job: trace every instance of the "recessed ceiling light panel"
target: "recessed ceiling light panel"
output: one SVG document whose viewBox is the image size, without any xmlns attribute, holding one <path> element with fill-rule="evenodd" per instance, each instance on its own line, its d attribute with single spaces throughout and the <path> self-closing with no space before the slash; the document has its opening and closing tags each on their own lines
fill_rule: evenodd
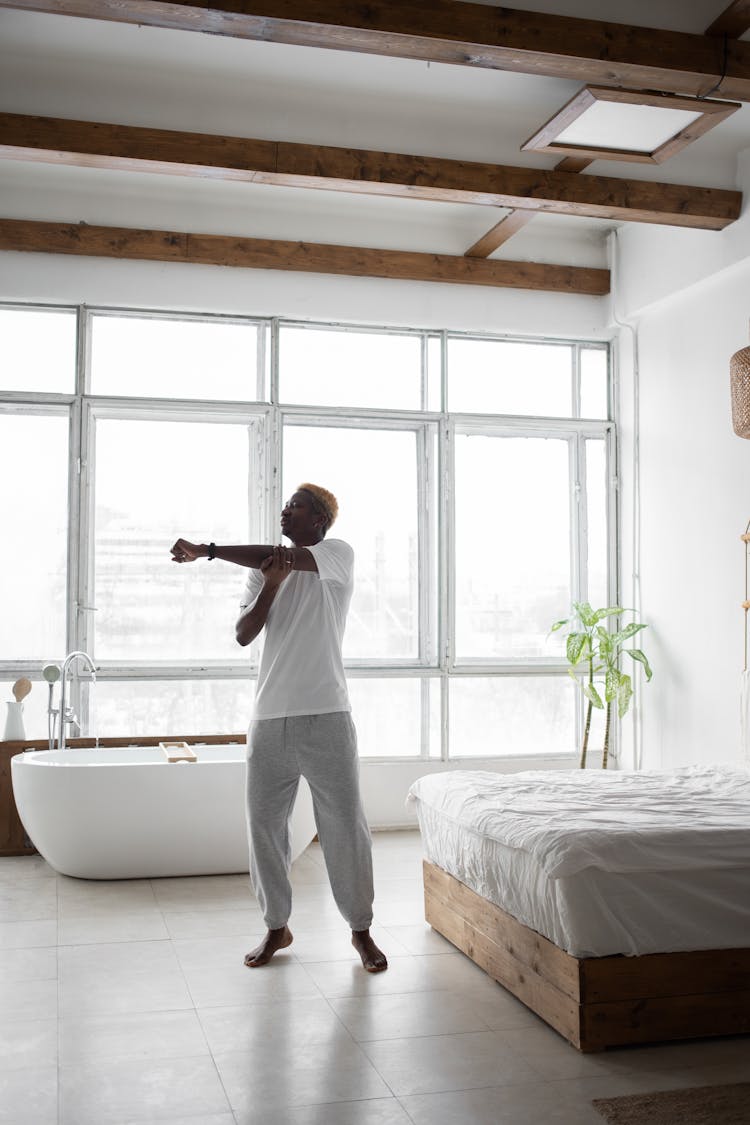
<svg viewBox="0 0 750 1125">
<path fill-rule="evenodd" d="M 522 149 L 591 159 L 623 160 L 659 164 L 682 149 L 740 108 L 741 103 L 714 101 L 683 96 L 586 86 L 524 144 Z"/>
</svg>

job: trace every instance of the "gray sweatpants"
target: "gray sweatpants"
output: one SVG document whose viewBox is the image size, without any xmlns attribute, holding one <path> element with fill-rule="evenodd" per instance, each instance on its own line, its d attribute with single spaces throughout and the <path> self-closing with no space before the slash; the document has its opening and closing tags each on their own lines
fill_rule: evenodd
<svg viewBox="0 0 750 1125">
<path fill-rule="evenodd" d="M 315 821 L 335 901 L 352 930 L 367 930 L 372 923 L 373 883 L 370 833 L 360 801 L 359 774 L 355 726 L 348 711 L 252 721 L 248 734 L 247 807 L 249 820 L 250 870 L 252 883 L 269 930 L 283 927 L 289 919 L 291 907 L 289 820 L 301 775 L 307 779 L 312 795 Z"/>
</svg>

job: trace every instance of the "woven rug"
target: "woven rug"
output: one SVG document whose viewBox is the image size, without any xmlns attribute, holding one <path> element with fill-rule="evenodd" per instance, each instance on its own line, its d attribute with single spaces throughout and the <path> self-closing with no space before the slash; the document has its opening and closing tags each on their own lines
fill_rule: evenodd
<svg viewBox="0 0 750 1125">
<path fill-rule="evenodd" d="M 594 1100 L 592 1104 L 609 1125 L 750 1125 L 750 1083 L 720 1085 Z"/>
</svg>

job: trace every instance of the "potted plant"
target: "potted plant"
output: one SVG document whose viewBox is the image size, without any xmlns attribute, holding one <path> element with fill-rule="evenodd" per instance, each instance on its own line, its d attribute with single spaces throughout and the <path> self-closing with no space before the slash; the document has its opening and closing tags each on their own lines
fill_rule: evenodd
<svg viewBox="0 0 750 1125">
<path fill-rule="evenodd" d="M 648 626 L 634 621 L 617 630 L 611 630 L 601 623 L 607 619 L 618 617 L 628 611 L 618 606 L 606 607 L 595 610 L 587 603 L 574 602 L 572 616 L 553 623 L 550 632 L 556 632 L 567 626 L 566 653 L 569 674 L 581 688 L 587 700 L 586 717 L 581 751 L 580 768 L 585 768 L 593 707 L 606 710 L 602 768 L 607 769 L 608 762 L 612 707 L 616 701 L 620 719 L 628 712 L 633 693 L 631 676 L 620 670 L 620 655 L 624 653 L 643 666 L 647 681 L 652 678 L 652 670 L 642 649 L 624 647 L 627 640 Z M 603 698 L 596 685 L 597 679 L 603 687 Z"/>
</svg>

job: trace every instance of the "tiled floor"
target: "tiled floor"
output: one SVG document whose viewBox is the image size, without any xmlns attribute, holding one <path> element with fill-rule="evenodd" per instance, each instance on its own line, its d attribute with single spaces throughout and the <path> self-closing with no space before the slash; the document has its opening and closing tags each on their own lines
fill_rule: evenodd
<svg viewBox="0 0 750 1125">
<path fill-rule="evenodd" d="M 580 1055 L 422 922 L 420 839 L 415 832 L 376 833 L 376 937 L 390 957 L 387 974 L 364 974 L 351 948 L 348 931 L 333 905 L 319 848 L 313 844 L 293 867 L 295 943 L 263 970 L 245 970 L 241 958 L 265 929 L 244 875 L 102 883 L 62 878 L 37 858 L 0 859 L 0 1124 L 10 1125 L 320 1125 L 603 1125 L 590 1103 L 593 1097 L 749 1079 L 750 1037 Z"/>
</svg>

